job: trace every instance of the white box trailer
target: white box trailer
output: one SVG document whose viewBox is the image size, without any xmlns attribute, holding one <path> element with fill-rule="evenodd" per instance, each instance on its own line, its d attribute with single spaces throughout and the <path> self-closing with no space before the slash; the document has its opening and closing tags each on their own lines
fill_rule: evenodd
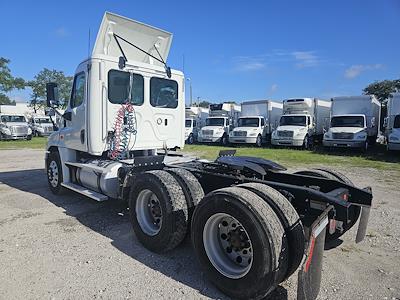
<svg viewBox="0 0 400 300">
<path fill-rule="evenodd" d="M 323 133 L 328 121 L 330 112 L 331 102 L 315 98 L 291 98 L 283 101 L 283 114 L 280 119 L 280 123 L 277 129 L 273 132 L 271 142 L 274 145 L 302 147 L 308 149 L 310 145 L 322 141 Z"/>
<path fill-rule="evenodd" d="M 203 143 L 220 143 L 224 145 L 227 145 L 229 141 L 229 134 L 237 124 L 240 115 L 241 109 L 240 105 L 238 105 L 232 102 L 227 102 L 223 103 L 215 104 L 210 104 L 209 109 L 209 116 L 206 120 L 206 126 L 202 127 L 198 135 L 198 142 Z"/>
<path fill-rule="evenodd" d="M 32 137 L 32 131 L 27 121 L 26 114 L 26 105 L 0 105 L 0 140 L 12 140 L 23 139 L 30 140 Z"/>
<path fill-rule="evenodd" d="M 188 144 L 192 144 L 198 140 L 198 133 L 201 129 L 206 124 L 206 120 L 209 115 L 209 108 L 200 107 L 194 106 L 186 107 L 185 114 L 185 140 Z"/>
<path fill-rule="evenodd" d="M 229 143 L 236 143 L 255 144 L 260 147 L 262 143 L 269 142 L 273 131 L 278 125 L 283 109 L 283 103 L 270 100 L 256 100 L 254 101 L 246 101 L 241 104 L 241 115 L 238 121 L 238 126 L 233 129 L 230 133 L 229 138 Z"/>
<path fill-rule="evenodd" d="M 400 93 L 395 93 L 388 99 L 387 106 L 387 116 L 384 123 L 385 127 L 385 135 L 387 143 L 387 150 L 400 150 Z"/>
<path fill-rule="evenodd" d="M 365 95 L 356 96 L 336 97 L 331 99 L 332 105 L 331 109 L 330 126 L 329 130 L 324 134 L 323 145 L 327 147 L 361 148 L 362 149 L 367 150 L 369 146 L 375 144 L 379 131 L 381 105 L 375 96 Z"/>
</svg>

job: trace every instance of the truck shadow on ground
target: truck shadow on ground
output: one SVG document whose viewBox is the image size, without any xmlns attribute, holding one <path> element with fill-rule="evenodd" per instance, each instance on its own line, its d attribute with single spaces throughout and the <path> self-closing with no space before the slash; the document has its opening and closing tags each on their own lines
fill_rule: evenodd
<svg viewBox="0 0 400 300">
<path fill-rule="evenodd" d="M 40 196 L 58 207 L 62 207 L 67 215 L 74 218 L 88 228 L 112 240 L 112 245 L 122 252 L 145 265 L 161 273 L 198 291 L 203 295 L 213 298 L 229 299 L 221 293 L 207 280 L 200 270 L 191 247 L 190 238 L 187 237 L 179 247 L 165 254 L 156 254 L 149 251 L 142 246 L 136 238 L 129 219 L 129 212 L 125 203 L 121 201 L 114 200 L 103 202 L 96 202 L 80 195 L 69 191 L 60 196 L 53 195 L 50 191 L 47 185 L 46 173 L 44 169 L 33 169 L 9 172 L 0 172 L 0 182 L 11 187 L 21 191 L 35 194 Z M 274 299 L 281 300 L 288 299 L 288 292 L 284 287 L 279 286 L 266 299 L 270 300 Z"/>
</svg>

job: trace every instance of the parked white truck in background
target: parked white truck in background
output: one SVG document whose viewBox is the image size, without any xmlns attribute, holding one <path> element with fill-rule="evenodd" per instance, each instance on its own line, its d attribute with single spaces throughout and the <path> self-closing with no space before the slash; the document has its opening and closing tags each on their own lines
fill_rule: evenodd
<svg viewBox="0 0 400 300">
<path fill-rule="evenodd" d="M 28 124 L 27 120 L 24 114 L 20 112 L 19 107 L 12 105 L 0 105 L 0 140 L 12 140 L 23 139 L 30 140 L 32 137 L 32 131 Z"/>
<path fill-rule="evenodd" d="M 262 143 L 270 142 L 271 135 L 274 129 L 278 126 L 280 117 L 281 117 L 283 105 L 282 103 L 269 100 L 257 100 L 255 101 L 246 101 L 241 104 L 241 115 L 238 121 L 238 125 L 229 133 L 229 142 L 232 143 L 254 144 L 261 148 Z"/>
<path fill-rule="evenodd" d="M 380 111 L 381 107 L 380 103 L 375 96 L 362 95 L 360 96 L 334 97 L 331 101 L 332 103 L 331 109 L 330 128 L 324 135 L 323 142 L 324 147 L 360 148 L 366 151 L 370 145 L 375 144 L 379 132 L 380 116 Z"/>
<path fill-rule="evenodd" d="M 313 144 L 322 141 L 324 128 L 327 124 L 327 120 L 329 119 L 331 102 L 314 98 L 295 98 L 291 99 L 283 100 L 283 115 L 281 116 L 278 128 L 272 133 L 271 144 L 274 145 L 301 147 L 308 149 L 312 143 Z"/>
<path fill-rule="evenodd" d="M 41 115 L 33 115 L 30 121 L 33 136 L 47 136 L 51 134 L 54 130 L 54 127 L 52 121 L 49 116 Z"/>
<path fill-rule="evenodd" d="M 387 116 L 384 123 L 385 125 L 385 133 L 387 144 L 387 150 L 391 151 L 392 150 L 400 150 L 400 93 L 395 93 L 388 99 L 387 106 Z"/>
<path fill-rule="evenodd" d="M 186 117 L 185 122 L 185 140 L 188 144 L 192 144 L 198 140 L 198 134 L 202 127 L 204 127 L 207 119 L 209 115 L 209 108 L 198 107 L 196 106 L 192 106 L 190 107 L 186 107 L 185 114 Z"/>
<path fill-rule="evenodd" d="M 198 142 L 203 143 L 220 143 L 224 145 L 227 145 L 229 141 L 229 134 L 237 124 L 238 119 L 242 108 L 238 105 L 233 103 L 225 103 L 215 104 L 210 104 L 209 109 L 209 118 L 206 119 L 206 126 L 202 127 L 198 135 Z"/>
</svg>

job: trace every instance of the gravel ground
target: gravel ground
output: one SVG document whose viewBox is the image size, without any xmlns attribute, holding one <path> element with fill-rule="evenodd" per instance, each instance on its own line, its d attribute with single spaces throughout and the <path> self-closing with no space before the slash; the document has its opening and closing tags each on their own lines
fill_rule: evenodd
<svg viewBox="0 0 400 300">
<path fill-rule="evenodd" d="M 172 299 L 188 299 L 225 298 L 207 280 L 200 272 L 188 239 L 177 249 L 165 255 L 159 255 L 149 252 L 140 245 L 131 228 L 125 207 L 122 203 L 114 202 L 99 203 L 70 192 L 58 197 L 51 194 L 48 188 L 44 169 L 43 150 L 2 150 L 0 157 L 0 299 L 82 299 L 95 298 Z M 377 171 L 372 169 L 357 169 L 343 170 L 358 186 L 372 186 L 375 198 L 366 240 L 360 244 L 354 244 L 355 228 L 347 233 L 338 247 L 325 251 L 324 257 L 322 285 L 319 299 L 400 299 L 400 190 L 398 173 Z M 271 295 L 270 299 L 295 299 L 296 280 L 293 276 Z"/>
</svg>

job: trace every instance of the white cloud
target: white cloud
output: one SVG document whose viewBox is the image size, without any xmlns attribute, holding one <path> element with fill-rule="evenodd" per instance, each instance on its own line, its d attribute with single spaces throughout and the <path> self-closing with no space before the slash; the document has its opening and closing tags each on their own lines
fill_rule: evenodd
<svg viewBox="0 0 400 300">
<path fill-rule="evenodd" d="M 69 31 L 64 27 L 60 27 L 55 30 L 55 35 L 58 37 L 62 37 L 60 38 L 66 37 L 70 35 Z"/>
<path fill-rule="evenodd" d="M 358 76 L 363 72 L 371 70 L 375 70 L 380 69 L 384 66 L 381 64 L 375 64 L 371 65 L 353 65 L 346 69 L 345 72 L 344 76 L 349 79 L 352 79 Z"/>
<path fill-rule="evenodd" d="M 255 71 L 263 69 L 266 65 L 262 60 L 260 57 L 239 56 L 234 58 L 234 70 L 240 72 Z"/>
<path fill-rule="evenodd" d="M 319 65 L 320 64 L 320 60 L 316 54 L 315 56 L 315 51 L 293 51 L 291 54 L 294 58 L 296 60 L 296 64 L 295 65 L 300 68 L 309 67 L 314 67 Z"/>
<path fill-rule="evenodd" d="M 277 91 L 278 87 L 278 84 L 274 83 L 275 84 L 272 84 L 270 88 L 270 92 L 273 93 L 276 91 Z"/>
</svg>

